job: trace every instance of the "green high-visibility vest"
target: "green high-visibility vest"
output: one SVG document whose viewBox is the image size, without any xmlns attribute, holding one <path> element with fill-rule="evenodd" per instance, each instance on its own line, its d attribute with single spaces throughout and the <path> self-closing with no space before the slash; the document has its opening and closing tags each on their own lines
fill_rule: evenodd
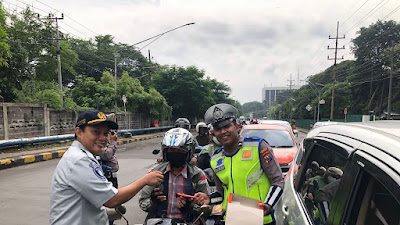
<svg viewBox="0 0 400 225">
<path fill-rule="evenodd" d="M 270 182 L 261 167 L 259 146 L 261 143 L 262 139 L 249 139 L 245 138 L 243 145 L 233 156 L 225 156 L 222 151 L 214 153 L 210 161 L 211 167 L 223 184 L 224 192 L 223 209 L 226 210 L 228 197 L 230 193 L 252 198 L 264 202 L 268 193 Z M 266 224 L 275 221 L 274 215 L 271 214 L 264 217 L 264 224 Z"/>
</svg>

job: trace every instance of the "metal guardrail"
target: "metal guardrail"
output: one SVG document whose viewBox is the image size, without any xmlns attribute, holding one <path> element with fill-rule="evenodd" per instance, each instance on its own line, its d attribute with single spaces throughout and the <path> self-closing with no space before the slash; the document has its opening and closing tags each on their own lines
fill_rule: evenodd
<svg viewBox="0 0 400 225">
<path fill-rule="evenodd" d="M 69 134 L 65 135 L 47 136 L 43 137 L 23 138 L 19 139 L 3 140 L 0 141 L 0 147 L 5 147 L 10 146 L 21 145 L 37 143 L 45 142 L 60 141 L 65 140 L 72 139 L 76 138 L 74 134 Z M 138 134 L 142 134 L 155 132 L 159 132 L 167 130 L 171 128 L 173 128 L 173 126 L 165 126 L 163 127 L 159 127 L 145 128 L 139 129 L 121 130 L 117 132 L 120 134 L 130 133 L 133 135 Z"/>
</svg>

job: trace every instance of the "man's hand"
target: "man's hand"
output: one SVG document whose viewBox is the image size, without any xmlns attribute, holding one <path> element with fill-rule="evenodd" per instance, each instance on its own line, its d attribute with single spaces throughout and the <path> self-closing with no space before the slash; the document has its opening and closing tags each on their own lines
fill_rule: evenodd
<svg viewBox="0 0 400 225">
<path fill-rule="evenodd" d="M 112 132 L 114 133 L 113 135 L 111 131 L 110 134 L 110 136 L 109 137 L 111 141 L 117 141 L 118 137 L 118 132 Z"/>
<path fill-rule="evenodd" d="M 160 189 L 161 188 L 154 188 L 152 192 L 151 193 L 151 199 L 154 203 L 158 203 L 166 200 L 166 196 L 164 194 Z"/>
<path fill-rule="evenodd" d="M 180 197 L 179 196 L 180 200 L 178 204 L 178 208 L 182 208 L 186 205 L 187 201 L 188 200 L 184 197 Z"/>
<path fill-rule="evenodd" d="M 157 163 L 161 163 L 163 159 L 163 156 L 159 156 L 161 157 L 157 158 Z"/>
<path fill-rule="evenodd" d="M 191 162 L 193 165 L 196 165 L 197 161 L 197 158 L 196 157 L 192 157 Z"/>
<path fill-rule="evenodd" d="M 202 205 L 206 205 L 210 204 L 210 199 L 207 194 L 200 192 L 199 192 L 194 195 L 197 198 L 193 200 L 194 205 L 195 204 Z"/>
<path fill-rule="evenodd" d="M 152 186 L 158 185 L 161 184 L 162 180 L 163 180 L 163 176 L 162 172 L 158 171 L 154 171 L 154 172 L 149 173 L 144 176 L 145 181 L 147 185 Z"/>
<path fill-rule="evenodd" d="M 262 203 L 263 204 L 259 204 L 262 206 L 264 212 L 264 216 L 268 215 L 272 213 L 272 207 L 270 205 Z"/>
</svg>

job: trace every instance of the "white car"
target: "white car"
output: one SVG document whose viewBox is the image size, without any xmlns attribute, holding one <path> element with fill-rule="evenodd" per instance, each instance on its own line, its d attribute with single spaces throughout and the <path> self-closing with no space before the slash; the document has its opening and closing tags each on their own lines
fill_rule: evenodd
<svg viewBox="0 0 400 225">
<path fill-rule="evenodd" d="M 303 141 L 285 178 L 284 190 L 280 200 L 275 207 L 276 225 L 286 225 L 290 224 L 303 225 L 328 224 L 333 225 L 355 225 L 400 224 L 400 121 L 375 121 L 362 123 L 340 123 L 327 126 L 323 126 L 310 130 L 307 136 Z"/>
<path fill-rule="evenodd" d="M 292 131 L 295 136 L 297 136 L 297 130 L 293 131 L 292 130 L 290 123 L 286 121 L 280 120 L 263 120 L 259 121 L 259 124 L 274 125 L 280 125 L 286 127 L 291 131 Z"/>
<path fill-rule="evenodd" d="M 313 128 L 317 128 L 318 127 L 330 125 L 338 124 L 341 122 L 327 121 L 323 121 L 319 122 L 316 122 L 313 126 Z"/>
</svg>

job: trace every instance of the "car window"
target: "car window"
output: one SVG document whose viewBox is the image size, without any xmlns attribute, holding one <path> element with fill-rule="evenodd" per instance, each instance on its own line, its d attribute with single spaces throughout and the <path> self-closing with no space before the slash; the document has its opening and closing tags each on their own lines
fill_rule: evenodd
<svg viewBox="0 0 400 225">
<path fill-rule="evenodd" d="M 304 166 L 301 178 L 299 180 L 300 187 L 297 189 L 304 205 L 307 210 L 309 217 L 313 219 L 315 224 L 325 223 L 329 215 L 329 203 L 335 196 L 342 175 L 347 162 L 346 158 L 339 154 L 338 155 L 339 150 L 334 148 L 339 148 L 341 147 L 330 144 L 328 149 L 328 147 L 317 144 L 313 145 L 305 145 L 305 151 L 307 152 L 311 151 L 308 158 L 303 158 L 302 165 Z"/>
<path fill-rule="evenodd" d="M 242 136 L 246 137 L 255 136 L 265 139 L 270 145 L 272 147 L 293 147 L 295 144 L 293 140 L 288 131 L 282 130 L 266 130 L 246 129 L 242 131 Z"/>
<path fill-rule="evenodd" d="M 355 204 L 352 208 L 351 216 L 349 224 L 354 224 L 358 225 L 360 224 L 367 225 L 390 224 L 400 224 L 400 205 L 397 200 L 385 186 L 373 177 L 366 173 L 362 176 L 362 179 L 359 191 L 357 191 L 355 200 Z"/>
</svg>

